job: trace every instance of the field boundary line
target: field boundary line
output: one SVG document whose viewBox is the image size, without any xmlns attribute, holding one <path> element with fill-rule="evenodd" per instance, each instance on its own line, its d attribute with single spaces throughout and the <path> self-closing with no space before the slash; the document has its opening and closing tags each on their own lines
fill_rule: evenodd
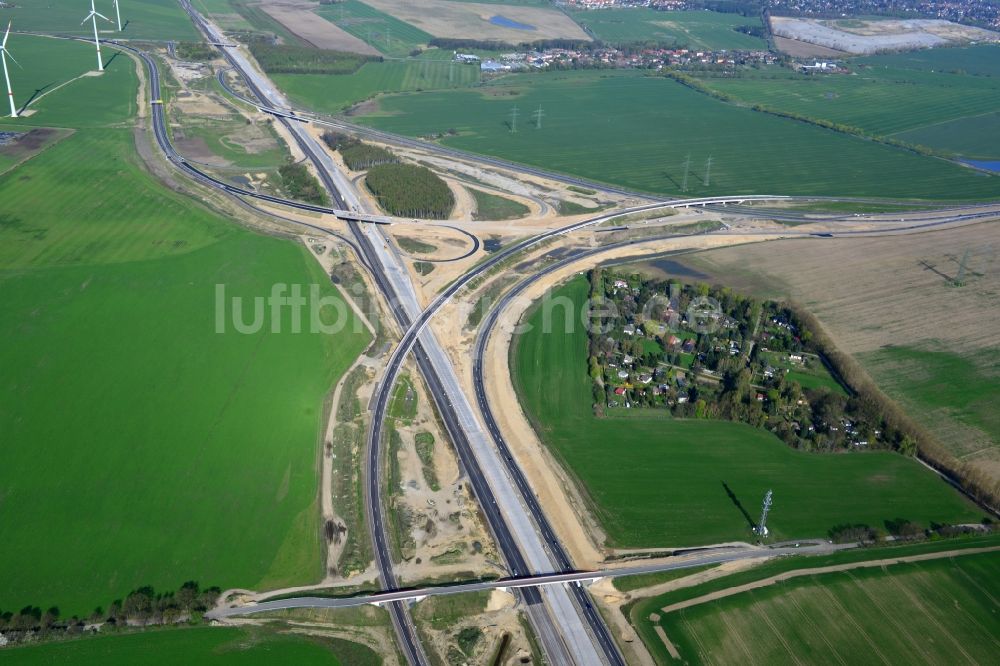
<svg viewBox="0 0 1000 666">
<path fill-rule="evenodd" d="M 893 558 L 887 558 L 796 570 L 785 572 L 759 580 L 710 593 L 663 607 L 659 610 L 665 613 L 670 613 L 756 589 L 765 587 L 796 578 L 821 574 L 848 571 L 853 569 L 882 567 L 905 563 L 916 562 L 1000 551 L 1000 545 L 976 548 L 943 551 Z"/>
<path fill-rule="evenodd" d="M 897 131 L 890 134 L 886 134 L 887 137 L 893 137 L 899 134 L 904 134 L 910 132 L 921 130 L 962 120 L 965 120 L 998 113 L 999 112 L 995 109 L 979 113 L 960 116 L 954 118 L 938 121 L 931 123 L 914 127 L 909 129 Z"/>
</svg>

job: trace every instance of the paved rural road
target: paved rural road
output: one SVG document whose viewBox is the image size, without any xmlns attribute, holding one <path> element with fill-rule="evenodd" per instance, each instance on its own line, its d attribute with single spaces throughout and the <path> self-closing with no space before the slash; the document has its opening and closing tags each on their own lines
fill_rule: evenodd
<svg viewBox="0 0 1000 666">
<path fill-rule="evenodd" d="M 397 355 L 401 360 L 407 351 L 417 343 L 416 337 L 420 337 L 417 359 L 432 389 L 436 402 L 451 416 L 452 426 L 458 432 L 465 430 L 477 435 L 477 439 L 482 440 L 482 430 L 476 421 L 468 401 L 462 392 L 454 375 L 454 370 L 435 339 L 425 329 L 427 318 L 422 318 L 412 287 L 399 263 L 399 259 L 370 224 L 361 230 L 358 225 L 352 225 L 358 244 L 371 266 L 380 266 L 382 270 L 373 272 L 380 287 L 387 294 L 395 294 L 394 314 L 400 319 L 403 314 L 415 323 L 408 329 L 408 333 L 415 331 L 411 341 L 402 355 Z M 283 120 L 310 158 L 323 167 L 320 172 L 324 182 L 340 209 L 331 209 L 293 202 L 278 198 L 262 196 L 257 193 L 244 191 L 217 180 L 189 165 L 173 150 L 166 135 L 162 105 L 153 105 L 153 124 L 158 142 L 168 158 L 199 181 L 230 193 L 267 199 L 297 208 L 325 212 L 336 210 L 352 210 L 351 205 L 341 193 L 342 189 L 350 194 L 350 188 L 332 181 L 338 175 L 343 178 L 331 165 L 324 163 L 322 150 L 315 144 L 314 140 L 303 132 L 297 121 Z M 506 527 L 505 516 L 509 521 L 511 513 L 526 513 L 517 498 L 518 492 L 507 491 L 500 506 L 480 470 L 477 477 L 487 491 L 487 495 L 478 495 L 485 509 L 491 507 L 494 521 L 489 522 L 494 531 Z M 424 662 L 423 656 L 409 617 L 398 603 L 390 603 L 390 610 L 408 658 L 417 663 Z M 552 588 L 546 588 L 547 600 L 550 608 L 554 607 L 559 617 L 560 629 L 554 629 L 549 619 L 549 628 L 556 633 L 572 629 L 574 616 L 580 618 L 560 595 L 549 593 Z M 521 249 L 556 234 L 568 232 L 621 214 L 658 207 L 663 204 L 647 206 L 599 217 L 544 234 L 516 246 Z M 502 472 L 505 467 L 498 467 L 499 457 L 495 452 L 491 457 L 489 447 L 484 447 L 480 440 L 475 450 L 469 447 L 463 461 L 476 462 L 478 455 L 487 458 L 494 470 L 501 470 L 500 477 L 507 478 Z M 600 618 L 593 619 L 595 614 L 588 600 L 577 597 L 577 602 L 583 604 L 582 610 L 603 649 L 609 646 L 600 638 L 601 628 L 606 637 L 607 630 Z M 535 537 L 532 552 L 533 559 L 543 561 L 550 556 L 549 548 L 531 527 L 531 520 L 526 520 L 531 535 Z M 159 94 L 159 82 L 155 64 L 148 56 L 140 52 L 150 72 L 151 91 L 157 99 Z M 390 589 L 396 584 L 391 575 L 391 558 L 388 563 L 389 575 L 383 578 L 385 585 Z M 609 662 L 622 663 L 612 642 L 610 647 L 615 656 L 606 655 Z M 305 223 L 299 223 L 303 226 L 322 233 L 329 233 L 326 229 Z M 443 382 L 435 370 L 442 367 L 449 374 Z M 252 77 L 256 74 L 248 64 L 242 63 L 250 73 L 249 86 L 254 87 Z M 553 567 L 538 566 L 536 573 L 554 570 Z M 232 65 L 237 59 L 235 55 L 226 53 Z M 374 484 L 376 504 L 379 504 L 377 484 Z M 524 540 L 527 536 L 522 532 L 517 532 L 518 540 Z M 268 98 L 263 88 L 254 92 Z M 512 538 L 507 541 L 510 548 L 517 545 Z M 387 546 L 380 549 L 384 555 L 388 556 Z M 513 569 L 516 575 L 527 569 Z M 380 423 L 380 419 L 373 419 L 373 423 Z M 547 633 L 542 629 L 543 640 Z M 576 590 L 581 590 L 577 586 L 571 585 Z M 742 200 L 753 199 L 744 196 Z M 270 94 L 278 94 L 271 89 Z M 580 643 L 573 646 L 579 649 Z M 563 589 L 562 585 L 554 589 Z M 469 275 L 480 273 L 476 271 Z"/>
<path fill-rule="evenodd" d="M 610 578 L 686 569 L 742 560 L 792 555 L 818 555 L 857 547 L 857 544 L 840 544 L 813 543 L 799 547 L 786 546 L 766 548 L 707 549 L 702 553 L 684 555 L 667 562 L 593 571 L 548 574 L 519 578 L 511 578 L 465 584 L 406 589 L 347 597 L 292 597 L 221 609 L 215 609 L 206 614 L 210 618 L 236 617 L 264 612 L 301 608 L 343 608 L 371 604 L 384 604 L 392 602 L 479 591 L 533 587 L 565 583 L 577 584 Z"/>
</svg>

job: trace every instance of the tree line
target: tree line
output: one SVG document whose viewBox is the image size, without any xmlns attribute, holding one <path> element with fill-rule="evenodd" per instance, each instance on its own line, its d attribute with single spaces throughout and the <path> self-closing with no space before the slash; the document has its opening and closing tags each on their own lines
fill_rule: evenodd
<svg viewBox="0 0 1000 666">
<path fill-rule="evenodd" d="M 861 128 L 814 117 L 791 111 L 777 109 L 761 104 L 754 104 L 748 105 L 741 100 L 728 93 L 712 89 L 696 78 L 677 70 L 667 69 L 664 75 L 692 89 L 724 102 L 730 103 L 738 106 L 749 106 L 752 110 L 812 125 L 910 151 L 919 155 L 932 156 L 936 154 L 934 150 L 923 145 L 913 144 L 889 137 L 871 134 Z"/>
<path fill-rule="evenodd" d="M 322 136 L 323 141 L 333 150 L 339 151 L 345 163 L 353 171 L 365 170 L 375 166 L 399 162 L 398 158 L 389 150 L 375 145 L 366 143 L 347 135 L 327 130 Z"/>
<path fill-rule="evenodd" d="M 75 616 L 63 619 L 59 608 L 54 606 L 43 612 L 40 607 L 29 605 L 16 612 L 0 612 L 0 630 L 9 643 L 13 644 L 39 640 L 72 637 L 82 634 L 89 625 L 101 625 L 102 631 L 109 628 L 114 630 L 132 625 L 147 626 L 161 624 L 172 624 L 183 621 L 199 623 L 204 612 L 215 606 L 221 591 L 218 587 L 202 589 L 196 581 L 187 581 L 176 591 L 157 593 L 152 586 L 143 586 L 132 591 L 125 598 L 112 601 L 107 610 L 99 605 L 86 619 Z"/>
<path fill-rule="evenodd" d="M 940 524 L 932 521 L 926 528 L 919 524 L 903 518 L 884 520 L 885 531 L 896 541 L 909 541 L 932 540 L 994 532 L 995 526 L 987 517 L 981 526 L 975 526 Z M 836 543 L 860 543 L 865 544 L 874 543 L 879 540 L 879 531 L 865 523 L 836 525 L 827 532 L 830 540 Z"/>
<path fill-rule="evenodd" d="M 824 349 L 825 357 L 837 374 L 853 389 L 857 398 L 871 409 L 877 409 L 886 423 L 897 431 L 902 433 L 915 444 L 915 455 L 953 480 L 961 489 L 978 502 L 993 508 L 995 513 L 1000 504 L 1000 482 L 982 469 L 968 464 L 958 459 L 926 428 L 909 417 L 898 404 L 882 392 L 861 365 L 851 356 L 842 352 L 834 346 L 816 317 L 802 308 L 792 305 L 796 314 L 813 332 L 817 345 Z"/>
<path fill-rule="evenodd" d="M 563 39 L 548 39 L 515 44 L 498 40 L 481 40 L 465 38 L 455 38 L 435 37 L 427 43 L 432 46 L 451 51 L 462 50 L 504 51 L 529 50 L 560 49 L 575 50 L 589 50 L 604 47 L 603 43 L 598 41 Z"/>
<path fill-rule="evenodd" d="M 456 202 L 448 185 L 428 168 L 416 165 L 395 163 L 379 165 L 370 169 L 366 178 L 366 186 L 377 198 L 381 207 L 392 215 L 436 219 L 446 219 L 450 214 Z"/>
<path fill-rule="evenodd" d="M 268 39 L 258 37 L 248 40 L 248 46 L 252 54 L 264 71 L 270 74 L 279 73 L 310 74 L 329 74 L 334 75 L 355 73 L 365 62 L 382 61 L 381 57 L 347 53 L 337 51 L 274 43 Z"/>
</svg>

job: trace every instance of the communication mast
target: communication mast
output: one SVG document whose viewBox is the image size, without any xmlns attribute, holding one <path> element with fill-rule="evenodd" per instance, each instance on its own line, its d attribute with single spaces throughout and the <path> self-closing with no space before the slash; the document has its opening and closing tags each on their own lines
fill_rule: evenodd
<svg viewBox="0 0 1000 666">
<path fill-rule="evenodd" d="M 967 248 L 960 262 L 958 272 L 953 282 L 953 286 L 964 286 L 965 277 L 967 264 L 971 250 Z"/>
<path fill-rule="evenodd" d="M 766 526 L 766 522 L 770 508 L 772 504 L 772 490 L 768 490 L 763 501 L 760 521 L 754 531 L 762 538 L 766 538 L 768 534 L 768 529 Z"/>
</svg>

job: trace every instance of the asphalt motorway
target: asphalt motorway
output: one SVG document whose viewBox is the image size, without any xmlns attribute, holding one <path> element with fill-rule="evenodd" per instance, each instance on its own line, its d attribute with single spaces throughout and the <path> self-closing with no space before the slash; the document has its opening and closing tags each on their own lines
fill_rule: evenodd
<svg viewBox="0 0 1000 666">
<path fill-rule="evenodd" d="M 282 120 L 297 139 L 307 155 L 321 166 L 319 170 L 324 179 L 324 183 L 330 191 L 335 200 L 344 210 L 348 210 L 349 204 L 340 197 L 339 189 L 329 175 L 329 165 L 325 165 L 320 157 L 316 155 L 309 143 L 302 140 L 300 135 L 301 127 L 294 127 L 299 123 L 295 121 Z M 444 388 L 442 380 L 438 376 L 428 354 L 423 349 L 422 345 L 416 345 L 417 362 L 421 365 L 421 369 L 425 374 L 429 385 L 438 401 L 447 401 L 449 391 Z M 384 252 L 380 253 L 375 245 L 381 241 L 376 237 L 374 244 L 368 234 L 375 235 L 367 230 L 361 231 L 357 225 L 351 225 L 358 243 L 370 264 L 378 266 L 383 265 L 385 261 Z M 154 129 L 157 139 L 168 158 L 183 167 L 185 163 L 173 150 L 166 135 L 164 123 L 162 105 L 153 105 Z M 490 496 L 489 487 L 482 475 L 482 470 L 477 473 L 470 473 L 470 477 L 476 477 L 479 481 L 480 489 L 476 494 L 485 508 L 490 505 L 496 507 L 496 499 L 487 500 Z M 578 227 L 594 223 L 613 216 L 613 215 L 599 217 L 593 220 L 556 230 L 525 242 L 515 248 L 521 248 L 532 243 L 539 242 L 546 237 L 559 233 L 564 233 Z M 394 314 L 403 327 L 407 328 L 405 322 L 408 320 L 412 321 L 416 313 L 413 309 L 412 304 L 416 299 L 404 299 L 410 302 L 411 307 L 405 309 L 399 302 L 394 305 Z M 151 89 L 158 98 L 159 83 L 155 65 L 146 55 L 142 54 L 150 72 Z M 375 270 L 374 275 L 384 293 L 391 295 L 396 291 L 383 274 Z M 405 645 L 408 641 L 404 639 L 404 648 L 407 652 L 408 657 L 415 662 L 420 662 L 419 645 L 413 646 Z M 460 433 L 468 424 L 459 423 L 459 419 L 453 414 L 451 410 L 445 409 L 441 411 L 451 414 L 452 418 L 452 423 L 449 429 Z M 417 319 L 413 327 L 409 327 L 408 333 L 415 327 L 419 330 L 415 333 L 420 333 L 430 315 L 426 318 Z M 491 526 L 497 531 L 496 525 L 504 525 L 503 517 L 497 508 L 497 522 L 490 521 Z M 467 460 L 475 462 L 476 458 L 471 449 L 467 449 L 467 453 L 463 458 L 463 463 Z M 277 202 L 300 208 L 311 209 L 312 207 L 282 200 Z M 393 613 L 394 621 L 409 625 L 408 619 L 400 620 L 396 613 Z M 405 628 L 399 633 L 408 634 L 412 637 L 415 633 L 410 624 L 408 632 Z M 196 179 L 205 182 L 204 178 L 197 175 L 205 176 L 195 169 L 194 175 Z M 220 182 L 210 179 L 208 184 L 214 187 L 220 187 Z M 327 230 L 309 225 L 304 225 L 326 234 Z M 393 586 L 396 582 L 390 579 L 384 579 L 387 586 Z M 231 188 L 223 183 L 220 188 L 231 192 Z M 648 207 L 642 207 L 633 210 L 641 210 L 657 206 L 655 204 Z M 479 270 L 473 272 L 469 279 L 483 271 Z M 378 492 L 375 488 L 376 505 L 378 502 Z M 384 530 L 375 530 L 376 535 L 380 532 L 384 534 Z M 387 555 L 388 549 L 383 547 L 382 551 Z M 391 573 L 391 559 L 387 564 Z M 603 627 L 603 622 L 598 618 L 597 622 Z M 589 607 L 589 601 L 585 601 L 585 608 Z M 511 537 L 511 549 L 515 546 Z M 377 478 L 377 474 L 372 474 L 373 479 Z M 412 345 L 418 335 L 414 335 Z M 484 270 L 490 266 L 479 267 Z M 377 470 L 377 465 L 370 469 Z M 533 496 L 528 488 L 528 495 Z M 192 168 L 185 169 L 190 173 Z M 458 435 L 455 440 L 462 439 Z M 235 192 L 239 194 L 246 194 L 243 192 Z M 399 604 L 392 604 L 396 608 Z M 409 647 L 416 648 L 411 651 Z M 502 257 L 497 257 L 498 262 Z M 450 400 L 446 403 L 450 406 Z M 380 422 L 378 418 L 374 421 Z M 400 630 L 397 623 L 397 630 Z M 474 489 L 477 484 L 474 483 Z M 248 84 L 252 85 L 248 80 Z M 615 213 L 619 215 L 623 213 Z"/>
<path fill-rule="evenodd" d="M 470 454 L 462 461 L 466 469 L 473 469 L 491 454 L 466 396 L 462 392 L 450 361 L 430 331 L 422 331 L 417 361 L 459 450 Z M 564 646 L 571 658 L 552 657 L 554 662 L 597 663 L 604 661 L 593 650 L 585 628 L 563 589 L 553 586 L 542 593 L 548 613 L 541 616 L 529 601 L 529 612 L 546 647 Z M 380 268 L 372 276 L 389 301 L 391 310 L 403 328 L 420 313 L 415 291 L 400 263 L 400 259 L 371 225 L 360 228 L 354 224 L 353 230 L 360 246 L 372 265 Z M 499 522 L 492 525 L 495 533 L 502 534 L 507 527 L 501 520 L 514 516 L 518 523 L 513 530 L 522 547 L 526 541 L 534 547 L 529 556 L 535 569 L 547 569 L 543 550 L 531 525 L 514 493 L 506 492 L 499 500 L 481 474 L 474 473 L 478 501 L 486 510 L 492 505 L 503 512 L 488 511 Z M 299 123 L 279 116 L 308 158 L 316 164 L 321 178 L 337 205 L 345 210 L 361 211 L 361 205 L 340 173 L 329 158 Z M 283 101 L 280 95 L 235 49 L 222 51 L 231 65 L 242 74 L 253 94 L 269 104 Z M 425 662 L 408 616 L 397 602 L 390 606 L 407 658 L 413 663 Z M 382 511 L 371 512 L 383 584 L 390 587 L 395 583 L 391 570 L 391 558 L 384 537 L 384 523 L 378 525 Z M 373 508 L 380 505 L 377 462 L 369 468 L 368 494 Z M 218 41 L 215 28 L 206 22 L 185 1 L 181 3 L 212 41 Z M 385 413 L 373 414 L 373 423 L 380 425 Z"/>
</svg>

